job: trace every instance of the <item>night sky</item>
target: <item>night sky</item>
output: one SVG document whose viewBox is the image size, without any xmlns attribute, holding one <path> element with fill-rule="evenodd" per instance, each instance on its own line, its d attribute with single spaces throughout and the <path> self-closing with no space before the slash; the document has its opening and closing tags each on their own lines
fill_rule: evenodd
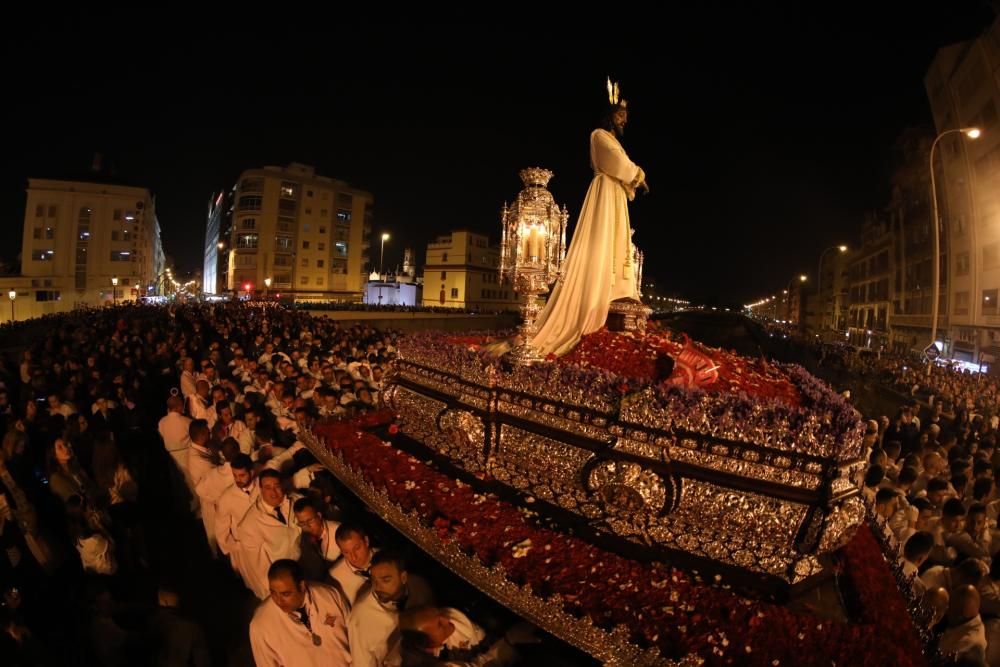
<svg viewBox="0 0 1000 667">
<path fill-rule="evenodd" d="M 602 111 L 605 75 L 619 79 L 632 112 L 623 142 L 632 159 L 645 169 L 653 192 L 632 204 L 636 240 L 647 253 L 647 273 L 671 293 L 700 302 L 738 304 L 781 289 L 797 272 L 815 274 L 819 252 L 836 243 L 856 244 L 863 212 L 882 207 L 888 197 L 889 147 L 903 127 L 932 124 L 922 80 L 937 47 L 980 35 L 995 16 L 988 2 L 826 3 L 811 9 L 734 10 L 716 4 L 694 15 L 669 8 L 655 21 L 646 10 L 587 16 L 582 30 L 566 20 L 529 31 L 506 24 L 361 24 L 344 15 L 280 19 L 275 8 L 247 11 L 262 17 L 244 25 L 232 13 L 216 16 L 47 14 L 10 23 L 3 48 L 3 164 L 0 174 L 0 256 L 13 260 L 20 247 L 27 177 L 69 177 L 86 173 L 97 150 L 121 182 L 146 186 L 155 192 L 165 251 L 181 272 L 200 269 L 206 204 L 212 191 L 231 187 L 243 169 L 298 161 L 375 194 L 375 235 L 387 230 L 386 266 L 395 266 L 410 245 L 422 264 L 427 241 L 458 227 L 499 236 L 499 211 L 521 188 L 518 169 L 538 165 L 556 172 L 549 189 L 575 220 L 589 182 L 588 135 Z M 523 3 L 510 11 L 531 13 Z"/>
</svg>

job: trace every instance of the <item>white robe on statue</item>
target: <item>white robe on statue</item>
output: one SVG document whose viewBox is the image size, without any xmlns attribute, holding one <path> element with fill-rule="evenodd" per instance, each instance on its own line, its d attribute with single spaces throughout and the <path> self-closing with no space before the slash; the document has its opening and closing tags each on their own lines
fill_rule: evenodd
<svg viewBox="0 0 1000 667">
<path fill-rule="evenodd" d="M 629 197 L 624 186 L 643 180 L 642 170 L 630 160 L 614 134 L 601 128 L 591 133 L 590 150 L 591 164 L 595 173 L 582 207 L 562 271 L 562 276 L 537 320 L 537 333 L 531 342 L 544 356 L 553 353 L 560 356 L 570 351 L 583 335 L 594 332 L 604 325 L 611 301 L 624 297 L 638 298 L 632 256 L 631 233 L 627 205 Z"/>
</svg>

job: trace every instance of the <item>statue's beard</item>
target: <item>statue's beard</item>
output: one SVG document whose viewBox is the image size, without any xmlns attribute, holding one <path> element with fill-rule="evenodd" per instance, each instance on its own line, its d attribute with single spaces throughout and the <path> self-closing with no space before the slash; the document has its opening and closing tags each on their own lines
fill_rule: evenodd
<svg viewBox="0 0 1000 667">
<path fill-rule="evenodd" d="M 623 137 L 624 133 L 624 125 L 614 124 L 614 134 L 619 138 Z"/>
</svg>

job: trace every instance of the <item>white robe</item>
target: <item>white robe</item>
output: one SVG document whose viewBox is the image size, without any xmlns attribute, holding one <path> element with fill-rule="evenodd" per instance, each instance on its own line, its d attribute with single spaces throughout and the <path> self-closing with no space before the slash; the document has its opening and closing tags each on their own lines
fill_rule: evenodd
<svg viewBox="0 0 1000 667">
<path fill-rule="evenodd" d="M 339 592 L 334 587 L 308 582 L 305 603 L 312 631 L 307 630 L 303 624 L 294 620 L 270 599 L 264 601 L 258 608 L 250 625 L 250 638 L 254 660 L 257 667 L 345 667 L 351 663 L 346 624 L 348 613 L 347 606 Z M 312 640 L 313 633 L 320 637 L 321 644 L 317 647 Z"/>
<path fill-rule="evenodd" d="M 353 605 L 358 597 L 359 592 L 364 588 L 368 586 L 370 582 L 370 578 L 357 574 L 353 566 L 348 563 L 346 558 L 341 558 L 331 567 L 329 572 L 333 579 L 337 581 L 347 598 L 349 602 Z M 372 555 L 377 551 L 373 548 Z"/>
<path fill-rule="evenodd" d="M 159 421 L 158 429 L 164 443 L 164 447 L 171 456 L 180 470 L 193 496 L 195 495 L 195 484 L 191 478 L 188 466 L 189 453 L 191 442 L 189 435 L 189 427 L 192 420 L 177 412 L 171 411 Z"/>
<path fill-rule="evenodd" d="M 368 593 L 360 597 L 352 608 L 348 625 L 352 662 L 352 667 L 394 667 L 400 665 L 402 661 L 399 643 L 400 639 L 398 631 L 399 612 L 382 605 L 370 589 Z"/>
<path fill-rule="evenodd" d="M 199 502 L 202 518 L 208 542 L 213 555 L 217 552 L 215 533 L 215 504 L 224 489 L 232 484 L 232 475 L 228 465 L 218 466 L 213 462 L 210 451 L 203 446 L 192 443 L 189 450 L 188 467 L 189 473 L 194 485 L 194 490 Z"/>
<path fill-rule="evenodd" d="M 600 329 L 605 323 L 611 301 L 621 298 L 638 296 L 632 259 L 631 234 L 627 205 L 628 198 L 623 185 L 633 183 L 643 171 L 628 158 L 621 145 L 612 133 L 602 129 L 592 131 L 590 145 L 591 164 L 595 173 L 582 207 L 562 271 L 562 276 L 536 322 L 538 330 L 531 343 L 544 355 L 552 353 L 562 355 L 570 351 L 582 336 Z"/>
<path fill-rule="evenodd" d="M 286 496 L 279 507 L 288 524 L 282 524 L 275 515 L 274 508 L 267 506 L 263 499 L 258 497 L 241 522 L 238 528 L 238 537 L 243 551 L 241 557 L 247 568 L 244 574 L 246 586 L 261 599 L 267 598 L 270 592 L 267 574 L 269 568 L 275 561 L 286 558 L 294 560 L 298 560 L 300 554 L 299 541 L 301 530 L 297 525 L 292 507 L 298 496 Z"/>
<path fill-rule="evenodd" d="M 259 488 L 255 479 L 251 484 L 248 493 L 235 485 L 228 487 L 217 502 L 215 522 L 215 533 L 218 546 L 221 551 L 229 556 L 233 569 L 246 579 L 244 572 L 245 567 L 242 562 L 243 552 L 239 539 L 238 526 L 259 496 Z"/>
</svg>

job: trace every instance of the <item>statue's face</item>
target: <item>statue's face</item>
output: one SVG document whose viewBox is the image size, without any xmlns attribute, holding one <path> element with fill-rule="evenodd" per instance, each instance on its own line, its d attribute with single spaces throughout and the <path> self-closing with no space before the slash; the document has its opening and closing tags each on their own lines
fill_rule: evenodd
<svg viewBox="0 0 1000 667">
<path fill-rule="evenodd" d="M 627 122 L 627 109 L 618 109 L 613 113 L 612 118 L 615 129 L 617 135 L 621 136 L 624 132 L 624 128 Z"/>
</svg>

